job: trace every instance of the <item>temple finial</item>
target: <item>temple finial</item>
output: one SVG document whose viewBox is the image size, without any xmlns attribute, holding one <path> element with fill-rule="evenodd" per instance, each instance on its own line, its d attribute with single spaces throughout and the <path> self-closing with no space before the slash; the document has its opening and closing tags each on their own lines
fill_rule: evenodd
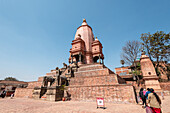
<svg viewBox="0 0 170 113">
<path fill-rule="evenodd" d="M 145 55 L 145 51 L 142 51 L 142 55 Z"/>
<path fill-rule="evenodd" d="M 86 19 L 84 17 L 83 22 L 86 22 Z"/>
</svg>

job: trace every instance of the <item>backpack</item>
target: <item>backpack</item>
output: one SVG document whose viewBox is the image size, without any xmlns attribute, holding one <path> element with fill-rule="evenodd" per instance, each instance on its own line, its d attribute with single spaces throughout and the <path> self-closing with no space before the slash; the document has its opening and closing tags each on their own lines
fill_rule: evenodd
<svg viewBox="0 0 170 113">
<path fill-rule="evenodd" d="M 144 98 L 143 91 L 140 91 L 139 94 L 139 96 L 143 99 Z"/>
</svg>

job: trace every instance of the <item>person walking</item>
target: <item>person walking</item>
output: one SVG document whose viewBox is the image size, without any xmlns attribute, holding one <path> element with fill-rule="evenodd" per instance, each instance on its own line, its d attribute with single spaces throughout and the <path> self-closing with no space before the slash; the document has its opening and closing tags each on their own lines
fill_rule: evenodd
<svg viewBox="0 0 170 113">
<path fill-rule="evenodd" d="M 144 89 L 143 92 L 144 96 L 146 93 L 146 89 Z"/>
<path fill-rule="evenodd" d="M 3 99 L 6 95 L 6 93 L 5 89 L 4 89 L 1 94 L 1 96 Z"/>
<path fill-rule="evenodd" d="M 147 92 L 145 94 L 145 98 L 148 99 L 148 94 L 151 93 L 150 90 L 150 88 L 147 88 Z"/>
<path fill-rule="evenodd" d="M 161 100 L 158 95 L 153 91 L 155 90 L 151 88 L 150 91 L 151 93 L 148 94 L 148 106 L 150 106 L 151 110 L 152 108 L 153 113 L 161 113 Z"/>
<path fill-rule="evenodd" d="M 145 104 L 146 106 L 145 98 L 143 94 L 143 88 L 141 88 L 139 93 L 139 97 L 140 97 L 143 103 L 141 104 L 144 105 Z"/>
<path fill-rule="evenodd" d="M 143 92 L 144 97 L 143 98 L 143 103 L 145 109 L 146 107 L 146 99 L 145 95 L 146 93 L 146 89 L 144 89 Z"/>
</svg>

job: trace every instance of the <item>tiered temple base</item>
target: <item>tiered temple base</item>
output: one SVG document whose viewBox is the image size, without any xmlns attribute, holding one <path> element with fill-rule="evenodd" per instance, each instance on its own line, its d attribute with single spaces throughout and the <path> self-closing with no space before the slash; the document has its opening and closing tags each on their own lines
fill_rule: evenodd
<svg viewBox="0 0 170 113">
<path fill-rule="evenodd" d="M 96 101 L 97 96 L 98 97 L 101 97 L 105 99 L 105 102 L 125 103 L 135 103 L 135 99 L 134 90 L 132 85 L 127 85 L 124 79 L 115 74 L 110 70 L 102 64 L 86 64 L 80 66 L 77 73 L 76 71 L 74 74 L 76 75 L 74 77 L 70 79 L 70 83 L 68 87 L 67 88 L 69 94 L 71 94 L 71 100 L 82 101 Z"/>
<path fill-rule="evenodd" d="M 50 101 L 61 101 L 63 96 L 64 96 L 64 90 L 59 86 L 55 86 L 57 87 L 48 87 L 34 88 L 33 96 L 31 96 L 35 99 L 40 99 Z"/>
</svg>

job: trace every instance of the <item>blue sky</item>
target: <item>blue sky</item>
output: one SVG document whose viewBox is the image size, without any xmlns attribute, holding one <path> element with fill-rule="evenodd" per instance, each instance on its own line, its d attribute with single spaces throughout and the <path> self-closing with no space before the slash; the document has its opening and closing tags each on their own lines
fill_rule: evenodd
<svg viewBox="0 0 170 113">
<path fill-rule="evenodd" d="M 64 62 L 68 64 L 69 52 L 71 46 L 71 42 L 74 38 L 75 33 L 77 28 L 81 25 L 83 18 L 86 18 L 87 22 L 92 28 L 95 36 L 97 36 L 103 45 L 103 50 L 105 57 L 105 65 L 114 71 L 114 68 L 121 66 L 120 61 L 120 56 L 122 47 L 127 41 L 132 40 L 140 40 L 140 34 L 149 32 L 154 33 L 161 30 L 167 33 L 170 32 L 170 0 L 0 0 L 0 79 L 4 79 L 6 77 L 11 76 L 23 81 L 36 81 L 39 76 L 43 76 L 52 69 L 56 67 L 62 67 L 62 63 Z"/>
</svg>

